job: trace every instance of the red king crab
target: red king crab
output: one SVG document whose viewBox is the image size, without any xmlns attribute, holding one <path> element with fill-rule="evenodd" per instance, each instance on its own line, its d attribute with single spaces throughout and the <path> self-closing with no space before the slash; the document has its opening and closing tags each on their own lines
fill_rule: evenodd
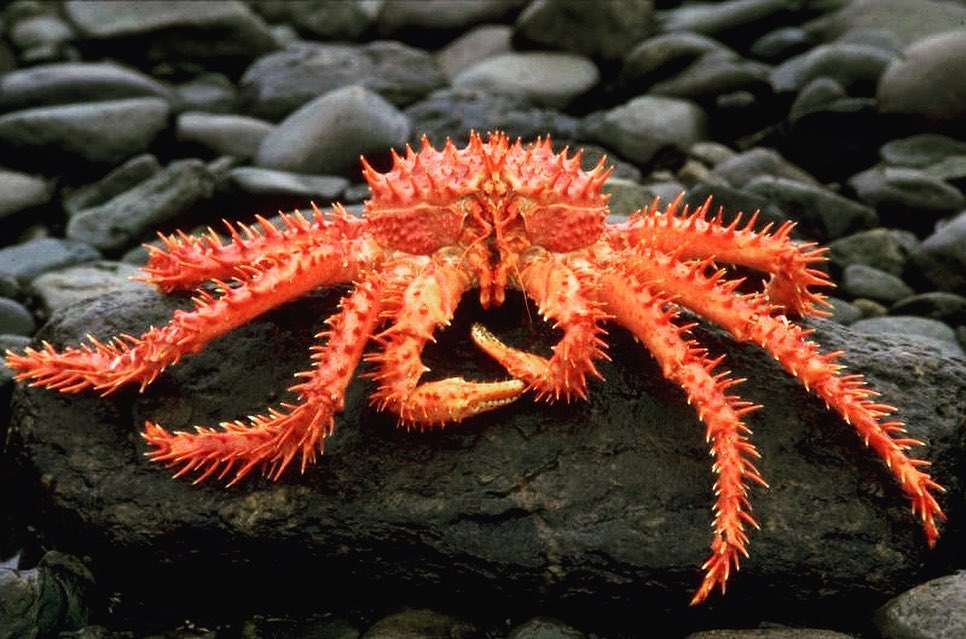
<svg viewBox="0 0 966 639">
<path fill-rule="evenodd" d="M 193 311 L 177 311 L 170 322 L 139 337 L 124 335 L 58 351 L 50 345 L 5 355 L 18 380 L 71 393 L 91 389 L 107 394 L 130 382 L 146 387 L 168 366 L 256 316 L 319 287 L 353 283 L 313 350 L 313 365 L 290 390 L 298 400 L 242 421 L 174 433 L 148 421 L 144 433 L 153 459 L 204 479 L 214 475 L 237 482 L 256 467 L 275 480 L 297 457 L 302 470 L 312 463 L 333 431 L 333 415 L 342 409 L 344 392 L 370 341 L 375 341 L 373 403 L 396 414 L 405 425 L 440 426 L 507 404 L 529 391 L 546 400 L 585 398 L 590 377 L 600 377 L 594 361 L 607 358 L 603 324 L 608 320 L 628 329 L 654 355 L 666 378 L 682 388 L 705 426 L 716 476 L 712 552 L 692 603 L 703 601 L 717 584 L 722 588 L 747 548 L 746 526 L 756 526 L 748 501 L 748 483 L 765 484 L 752 461 L 757 457 L 744 416 L 758 407 L 728 392 L 737 382 L 691 338 L 677 316 L 682 307 L 728 330 L 733 338 L 758 344 L 856 430 L 861 439 L 888 465 L 922 523 L 930 546 L 938 539 L 937 521 L 944 516 L 932 492 L 943 490 L 905 450 L 921 443 L 904 435 L 903 423 L 885 418 L 896 409 L 878 401 L 859 375 L 843 374 L 837 353 L 822 354 L 806 330 L 789 321 L 788 315 L 823 315 L 824 296 L 810 289 L 830 282 L 815 266 L 824 259 L 823 249 L 790 240 L 792 224 L 756 231 L 753 217 L 744 225 L 708 215 L 708 204 L 690 213 L 677 201 L 661 211 L 656 203 L 620 224 L 606 223 L 608 196 L 600 191 L 610 173 L 602 161 L 590 171 L 582 170 L 580 154 L 553 153 L 549 138 L 525 145 L 494 132 L 485 140 L 474 133 L 465 149 L 448 142 L 438 151 L 425 139 L 418 153 L 407 147 L 405 157 L 393 153 L 393 167 L 381 174 L 363 160 L 364 176 L 373 191 L 362 218 L 350 216 L 338 205 L 330 216 L 287 215 L 279 228 L 259 217 L 259 228 L 228 224 L 228 242 L 215 235 L 163 237 L 163 248 L 152 248 L 143 279 L 166 291 L 193 289 L 212 281 L 217 291 L 197 290 Z M 436 329 L 448 324 L 464 293 L 477 288 L 483 308 L 502 304 L 507 287 L 522 290 L 563 334 L 549 359 L 508 346 L 479 324 L 472 327 L 472 340 L 509 371 L 509 380 L 482 382 L 457 377 L 422 383 L 421 351 Z M 739 265 L 771 275 L 763 292 L 745 292 L 716 263 Z"/>
</svg>

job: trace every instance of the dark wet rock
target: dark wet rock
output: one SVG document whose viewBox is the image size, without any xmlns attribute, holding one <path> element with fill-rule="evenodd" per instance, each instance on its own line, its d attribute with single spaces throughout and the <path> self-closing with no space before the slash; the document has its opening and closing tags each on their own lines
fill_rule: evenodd
<svg viewBox="0 0 966 639">
<path fill-rule="evenodd" d="M 494 94 L 517 96 L 537 106 L 562 109 L 596 85 L 599 79 L 599 73 L 595 64 L 587 58 L 572 54 L 549 52 L 514 52 L 488 58 L 465 69 L 453 79 L 453 87 L 479 90 Z"/>
<path fill-rule="evenodd" d="M 753 179 L 743 186 L 747 192 L 758 194 L 780 208 L 791 218 L 802 223 L 815 235 L 825 240 L 838 238 L 848 234 L 873 227 L 878 223 L 878 217 L 874 209 L 839 195 L 816 183 L 807 183 L 787 177 L 764 175 Z"/>
<path fill-rule="evenodd" d="M 276 44 L 268 26 L 242 2 L 232 1 L 213 3 L 175 2 L 141 2 L 137 0 L 67 0 L 64 4 L 64 12 L 82 40 L 108 51 L 124 51 L 127 58 L 141 58 L 144 64 L 184 62 L 207 63 L 237 68 L 275 49 Z"/>
<path fill-rule="evenodd" d="M 416 101 L 445 84 L 446 80 L 431 54 L 393 41 L 377 41 L 362 45 L 304 42 L 295 43 L 283 50 L 261 58 L 246 71 L 240 82 L 240 107 L 250 115 L 272 121 L 278 121 L 322 94 L 351 85 L 362 85 L 397 106 L 404 106 Z"/>
<path fill-rule="evenodd" d="M 878 610 L 875 616 L 875 624 L 883 639 L 905 639 L 909 637 L 921 637 L 925 639 L 949 639 L 966 636 L 966 572 L 961 571 L 954 574 L 937 578 L 915 587 L 890 600 Z"/>
<path fill-rule="evenodd" d="M 98 259 L 100 255 L 97 250 L 87 243 L 51 238 L 42 238 L 0 249 L 0 279 L 8 279 L 16 283 L 17 287 L 24 287 L 38 276 L 46 272 Z"/>
<path fill-rule="evenodd" d="M 54 312 L 102 295 L 116 293 L 121 291 L 143 289 L 145 283 L 133 281 L 133 277 L 140 275 L 140 270 L 129 264 L 107 261 L 97 261 L 56 270 L 39 276 L 30 283 L 29 292 L 32 298 L 36 299 L 47 316 Z"/>
<path fill-rule="evenodd" d="M 338 200 L 349 184 L 347 179 L 337 176 L 306 175 L 253 167 L 239 167 L 229 171 L 229 179 L 234 187 L 248 194 L 261 196 L 268 195 L 282 195 L 300 197 L 320 203 Z"/>
<path fill-rule="evenodd" d="M 860 333 L 884 336 L 891 338 L 897 338 L 901 336 L 911 340 L 928 340 L 939 344 L 949 353 L 962 359 L 966 354 L 958 344 L 954 330 L 948 325 L 940 321 L 923 317 L 890 315 L 862 319 L 851 324 L 850 329 Z"/>
<path fill-rule="evenodd" d="M 875 268 L 861 264 L 853 264 L 844 268 L 840 290 L 854 298 L 866 298 L 885 303 L 893 303 L 913 295 L 915 291 L 898 277 Z"/>
<path fill-rule="evenodd" d="M 880 156 L 883 161 L 890 165 L 914 168 L 926 168 L 950 157 L 966 155 L 966 141 L 959 140 L 948 136 L 930 133 L 924 133 L 893 140 L 880 147 Z"/>
<path fill-rule="evenodd" d="M 61 631 L 78 630 L 86 626 L 90 617 L 94 588 L 94 579 L 87 567 L 75 557 L 54 551 L 45 554 L 36 568 L 25 570 L 10 568 L 0 568 L 0 636 L 14 638 L 44 636 L 53 636 Z"/>
<path fill-rule="evenodd" d="M 53 193 L 53 184 L 42 177 L 0 168 L 0 220 L 7 216 L 24 210 L 43 205 L 50 201 Z"/>
<path fill-rule="evenodd" d="M 412 133 L 410 141 L 417 143 L 424 133 L 439 147 L 447 137 L 459 143 L 466 144 L 470 130 L 482 131 L 502 130 L 512 137 L 518 136 L 526 140 L 533 140 L 540 136 L 550 135 L 554 139 L 572 139 L 578 136 L 579 120 L 556 111 L 533 106 L 516 97 L 510 96 L 494 96 L 479 91 L 462 89 L 444 89 L 434 93 L 427 99 L 411 106 L 404 111 L 412 123 Z"/>
<path fill-rule="evenodd" d="M 11 72 L 0 77 L 0 110 L 7 111 L 53 105 L 144 97 L 170 99 L 171 93 L 170 89 L 156 80 L 140 72 L 109 62 L 76 62 L 57 64 L 41 65 Z"/>
<path fill-rule="evenodd" d="M 210 113 L 228 113 L 234 111 L 237 101 L 237 88 L 227 77 L 219 73 L 204 73 L 174 87 L 172 100 L 175 106 L 175 112 L 194 111 L 200 111 Z"/>
<path fill-rule="evenodd" d="M 817 77 L 800 89 L 789 111 L 789 118 L 794 120 L 799 118 L 810 111 L 823 107 L 847 96 L 846 90 L 834 79 L 827 77 Z"/>
<path fill-rule="evenodd" d="M 866 298 L 858 298 L 852 301 L 853 306 L 860 311 L 862 318 L 871 318 L 882 317 L 888 314 L 888 308 L 879 302 Z"/>
<path fill-rule="evenodd" d="M 783 128 L 783 134 L 778 148 L 786 158 L 812 173 L 823 182 L 838 181 L 845 175 L 849 175 L 865 169 L 876 162 L 881 139 L 886 136 L 888 130 L 878 118 L 876 102 L 873 98 L 856 98 L 846 97 L 800 112 L 796 112 Z"/>
<path fill-rule="evenodd" d="M 511 51 L 512 28 L 505 25 L 483 25 L 472 30 L 458 38 L 436 53 L 436 60 L 439 67 L 447 78 L 451 81 L 463 70 L 483 60 Z"/>
<path fill-rule="evenodd" d="M 584 633 L 554 618 L 538 617 L 530 620 L 513 628 L 506 639 L 586 639 Z"/>
<path fill-rule="evenodd" d="M 958 293 L 966 292 L 966 212 L 962 212 L 951 220 L 939 226 L 936 231 L 925 239 L 912 253 L 910 257 L 919 274 L 939 290 Z"/>
<path fill-rule="evenodd" d="M 955 188 L 917 169 L 899 167 L 877 166 L 852 176 L 848 181 L 860 200 L 876 208 L 885 225 L 907 228 L 921 232 L 931 230 L 936 221 L 966 207 L 966 197 Z"/>
<path fill-rule="evenodd" d="M 748 40 L 753 37 L 757 37 L 779 26 L 784 26 L 792 16 L 789 3 L 782 0 L 726 0 L 722 2 L 705 2 L 686 5 L 662 12 L 664 28 L 669 31 L 689 31 L 714 36 L 719 40 L 728 41 Z"/>
<path fill-rule="evenodd" d="M 763 147 L 757 147 L 730 157 L 715 165 L 712 174 L 724 178 L 729 184 L 737 188 L 743 187 L 754 178 L 761 176 L 770 176 L 786 178 L 805 184 L 817 185 L 817 181 L 805 171 L 784 159 L 776 150 Z"/>
<path fill-rule="evenodd" d="M 848 0 L 838 11 L 824 15 L 804 25 L 807 31 L 826 41 L 834 40 L 852 31 L 883 30 L 893 35 L 900 43 L 909 44 L 931 35 L 947 31 L 966 20 L 966 8 L 944 0 Z"/>
<path fill-rule="evenodd" d="M 381 619 L 374 624 L 362 635 L 362 639 L 395 639 L 399 638 L 452 639 L 481 639 L 482 634 L 470 624 L 459 619 L 433 610 L 425 609 L 410 609 L 387 616 Z"/>
<path fill-rule="evenodd" d="M 799 628 L 782 626 L 754 629 L 745 629 L 711 630 L 689 634 L 685 639 L 856 639 L 855 635 L 841 633 L 829 630 L 814 628 Z"/>
<path fill-rule="evenodd" d="M 338 2 L 278 2 L 274 0 L 257 0 L 252 3 L 254 9 L 267 20 L 274 23 L 287 22 L 304 34 L 323 40 L 355 40 L 367 30 L 373 22 L 378 11 L 378 3 L 370 3 L 363 0 L 346 0 Z"/>
<path fill-rule="evenodd" d="M 692 102 L 659 96 L 641 96 L 605 112 L 593 114 L 584 119 L 583 128 L 586 135 L 607 147 L 613 149 L 626 159 L 641 165 L 648 165 L 658 153 L 666 149 L 683 151 L 706 136 L 707 118 L 703 110 Z"/>
<path fill-rule="evenodd" d="M 894 53 L 871 46 L 847 43 L 834 43 L 815 47 L 807 52 L 789 59 L 774 68 L 771 74 L 771 82 L 774 89 L 778 93 L 798 91 L 812 80 L 821 77 L 832 78 L 852 95 L 870 95 L 874 93 L 877 82 L 888 64 L 895 57 Z"/>
<path fill-rule="evenodd" d="M 186 112 L 179 115 L 176 122 L 176 136 L 179 142 L 190 145 L 200 147 L 215 155 L 228 155 L 244 160 L 254 157 L 264 139 L 276 127 L 272 123 L 246 116 L 226 114 L 215 114 L 196 112 Z"/>
<path fill-rule="evenodd" d="M 877 228 L 866 231 L 862 231 L 833 241 L 828 244 L 830 261 L 843 269 L 851 264 L 862 264 L 871 266 L 896 276 L 902 276 L 909 254 L 916 242 L 915 237 L 906 237 L 909 233 L 892 229 Z"/>
<path fill-rule="evenodd" d="M 163 597 L 185 615 L 280 602 L 377 600 L 406 591 L 408 600 L 458 605 L 485 600 L 512 619 L 523 608 L 625 620 L 686 608 L 708 550 L 712 475 L 702 428 L 679 390 L 663 380 L 658 367 L 624 331 L 614 328 L 607 337 L 613 362 L 600 363 L 607 383 L 594 383 L 588 402 L 546 405 L 525 398 L 512 407 L 442 430 L 407 432 L 395 428 L 396 419 L 368 407 L 369 382 L 354 381 L 323 458 L 302 476 L 293 471 L 277 483 L 253 479 L 234 488 L 172 480 L 167 471 L 147 461 L 139 432 L 147 417 L 176 429 L 250 413 L 282 399 L 293 372 L 309 364 L 308 347 L 337 300 L 330 294 L 296 301 L 226 336 L 167 372 L 143 394 L 128 391 L 107 399 L 86 394 L 68 397 L 43 389 L 18 389 L 11 426 L 11 451 L 26 470 L 25 489 L 43 481 L 40 527 L 51 544 L 84 548 L 110 582 L 124 587 L 129 599 Z M 697 328 L 694 335 L 714 353 L 727 353 L 742 396 L 766 406 L 749 419 L 771 489 L 752 489 L 751 500 L 763 528 L 751 534 L 751 552 L 721 603 L 733 611 L 768 609 L 775 618 L 821 606 L 828 615 L 865 608 L 915 583 L 930 555 L 904 498 L 882 465 L 843 423 L 752 345 L 737 345 L 717 332 Z M 944 504 L 960 504 L 963 430 L 960 399 L 966 391 L 966 361 L 902 336 L 867 337 L 819 320 L 817 338 L 826 350 L 847 349 L 842 362 L 899 404 L 913 436 L 928 438 L 932 473 L 949 488 Z M 502 376 L 502 372 L 475 350 L 467 337 L 471 321 L 481 320 L 513 343 L 547 348 L 555 337 L 529 320 L 521 299 L 513 298 L 497 311 L 482 312 L 471 295 L 426 360 L 439 375 Z M 189 303 L 146 292 L 103 297 L 59 315 L 38 337 L 56 344 L 75 343 L 88 331 L 103 339 L 119 332 L 138 333 Z M 307 591 L 299 583 L 322 570 L 326 576 Z M 961 544 L 952 532 L 939 543 Z"/>
<path fill-rule="evenodd" d="M 187 212 L 199 202 L 212 196 L 215 185 L 214 177 L 202 161 L 195 159 L 174 161 L 166 168 L 144 181 L 101 204 L 81 210 L 70 218 L 65 231 L 68 238 L 83 241 L 103 250 L 113 250 L 122 249 L 140 238 L 154 228 Z"/>
<path fill-rule="evenodd" d="M 70 216 L 74 216 L 81 210 L 102 204 L 155 175 L 162 170 L 161 164 L 155 156 L 150 154 L 143 154 L 132 158 L 106 175 L 98 181 L 64 193 L 62 200 L 63 206 Z"/>
<path fill-rule="evenodd" d="M 747 221 L 755 211 L 759 211 L 758 220 L 756 226 L 760 228 L 766 224 L 771 222 L 775 227 L 791 219 L 780 208 L 765 200 L 760 195 L 741 189 L 736 189 L 726 185 L 706 182 L 700 182 L 689 187 L 685 197 L 685 202 L 692 210 L 701 206 L 711 197 L 711 210 L 716 211 L 720 208 L 724 210 L 726 220 L 730 221 L 741 211 L 743 219 Z"/>
<path fill-rule="evenodd" d="M 301 637 L 305 639 L 359 639 L 360 634 L 355 625 L 345 619 L 325 613 L 321 615 L 311 615 L 308 619 L 300 618 L 287 618 L 277 614 L 271 615 L 257 615 L 246 621 L 242 628 L 241 635 L 244 639 L 269 639 L 287 637 Z"/>
<path fill-rule="evenodd" d="M 611 221 L 621 218 L 625 219 L 632 213 L 649 204 L 653 199 L 653 195 L 649 195 L 648 188 L 636 181 L 619 178 L 610 178 L 601 191 L 610 195 L 608 206 Z"/>
<path fill-rule="evenodd" d="M 828 301 L 832 304 L 830 320 L 845 325 L 849 325 L 854 322 L 863 317 L 862 311 L 853 304 L 834 296 L 828 296 Z"/>
<path fill-rule="evenodd" d="M 947 126 L 961 133 L 966 131 L 966 76 L 962 72 L 962 62 L 966 57 L 966 30 L 960 29 L 932 36 L 911 45 L 886 70 L 879 83 L 877 95 L 881 112 L 887 114 L 916 115 L 929 123 Z M 962 9 L 966 21 L 966 8 Z"/>
<path fill-rule="evenodd" d="M 894 304 L 890 309 L 890 313 L 896 315 L 914 315 L 942 321 L 952 326 L 966 325 L 966 296 L 947 292 L 933 291 L 908 297 Z"/>
<path fill-rule="evenodd" d="M 752 57 L 768 62 L 777 63 L 805 52 L 815 45 L 814 38 L 798 26 L 788 26 L 779 28 L 762 36 L 752 43 L 749 52 Z"/>
<path fill-rule="evenodd" d="M 626 54 L 618 78 L 619 85 L 628 93 L 641 93 L 657 82 L 671 78 L 688 68 L 693 63 L 710 52 L 730 52 L 731 50 L 715 40 L 706 36 L 689 32 L 672 32 L 654 36 L 641 42 Z"/>
<path fill-rule="evenodd" d="M 4 297 L 0 297 L 0 334 L 31 336 L 36 331 L 36 326 L 33 318 L 31 314 L 28 310 L 15 300 Z"/>
<path fill-rule="evenodd" d="M 591 11 L 582 0 L 537 0 L 530 3 L 518 18 L 515 29 L 517 42 L 534 47 L 569 51 L 595 58 L 613 60 L 623 57 L 633 46 L 656 32 L 657 28 L 652 0 L 626 0 L 619 2 L 598 3 Z"/>
<path fill-rule="evenodd" d="M 745 59 L 730 51 L 713 51 L 703 55 L 685 69 L 670 78 L 655 82 L 649 89 L 649 94 L 698 100 L 703 100 L 740 91 L 746 91 L 752 95 L 764 94 L 768 88 L 769 67 L 761 63 Z"/>
<path fill-rule="evenodd" d="M 34 108 L 8 113 L 0 117 L 0 144 L 9 155 L 4 156 L 19 164 L 40 166 L 49 171 L 53 165 L 64 165 L 74 162 L 97 165 L 115 165 L 146 150 L 152 142 L 167 125 L 170 108 L 167 101 L 157 98 L 133 98 L 129 99 Z"/>
<path fill-rule="evenodd" d="M 256 156 L 255 163 L 258 167 L 308 174 L 318 173 L 327 174 L 348 172 L 358 167 L 360 155 L 386 153 L 388 148 L 401 148 L 409 138 L 411 126 L 407 117 L 381 96 L 361 86 L 355 85 L 331 91 L 305 104 L 279 124 L 263 141 Z"/>
</svg>

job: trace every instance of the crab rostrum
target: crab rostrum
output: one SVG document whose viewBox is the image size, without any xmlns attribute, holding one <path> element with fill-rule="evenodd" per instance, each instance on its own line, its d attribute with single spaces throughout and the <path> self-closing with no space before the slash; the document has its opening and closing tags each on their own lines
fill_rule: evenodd
<svg viewBox="0 0 966 639">
<path fill-rule="evenodd" d="M 465 149 L 448 142 L 438 151 L 425 138 L 418 152 L 408 148 L 385 174 L 362 162 L 372 194 L 362 217 L 352 217 L 337 205 L 330 215 L 287 215 L 279 228 L 259 217 L 257 227 L 228 224 L 229 241 L 215 235 L 163 237 L 163 248 L 152 248 L 143 279 L 166 291 L 197 289 L 195 309 L 176 312 L 169 323 L 137 337 L 126 335 L 59 350 L 48 344 L 6 357 L 18 380 L 71 393 L 91 389 L 107 394 L 130 382 L 145 388 L 168 366 L 263 313 L 319 287 L 353 284 L 313 350 L 313 365 L 290 390 L 298 399 L 246 420 L 174 432 L 148 421 L 143 435 L 152 448 L 149 457 L 203 480 L 213 475 L 236 483 L 256 468 L 275 480 L 295 461 L 302 470 L 312 463 L 333 431 L 333 415 L 342 409 L 344 392 L 363 356 L 373 361 L 377 388 L 371 400 L 409 426 L 442 426 L 512 402 L 527 392 L 548 400 L 586 397 L 589 377 L 600 377 L 594 362 L 607 357 L 602 324 L 612 321 L 630 331 L 657 360 L 666 378 L 682 388 L 705 426 L 716 475 L 712 551 L 693 603 L 703 601 L 716 584 L 723 588 L 747 548 L 747 526 L 755 526 L 748 500 L 748 484 L 766 484 L 753 464 L 757 455 L 744 417 L 757 407 L 728 392 L 738 382 L 688 336 L 688 328 L 677 317 L 682 308 L 726 329 L 735 339 L 758 344 L 841 417 L 888 466 L 923 524 L 929 545 L 936 541 L 942 512 L 933 493 L 943 490 L 905 450 L 922 443 L 906 436 L 902 422 L 887 418 L 896 409 L 881 402 L 858 374 L 844 374 L 835 353 L 823 354 L 789 315 L 824 315 L 825 298 L 811 288 L 830 284 L 818 266 L 825 250 L 790 240 L 791 224 L 755 231 L 754 216 L 744 224 L 708 215 L 709 204 L 689 213 L 677 200 L 661 211 L 657 202 L 621 223 L 607 224 L 608 198 L 601 190 L 610 173 L 603 160 L 589 172 L 581 169 L 581 154 L 554 153 L 549 138 L 525 145 L 493 132 L 486 141 L 474 133 Z M 483 382 L 456 377 L 420 383 L 425 370 L 420 353 L 438 328 L 448 325 L 464 293 L 478 289 L 483 308 L 501 305 L 508 287 L 522 291 L 563 334 L 548 358 L 508 346 L 479 324 L 472 327 L 472 340 L 507 369 L 511 379 Z M 746 293 L 718 264 L 737 265 L 770 274 L 763 291 Z M 214 294 L 199 287 L 208 282 L 215 283 Z"/>
</svg>

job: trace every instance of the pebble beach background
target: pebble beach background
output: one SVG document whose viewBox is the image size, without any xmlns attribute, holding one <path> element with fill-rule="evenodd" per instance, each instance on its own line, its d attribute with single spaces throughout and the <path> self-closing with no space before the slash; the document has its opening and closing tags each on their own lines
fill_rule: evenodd
<svg viewBox="0 0 966 639">
<path fill-rule="evenodd" d="M 796 221 L 798 238 L 828 244 L 835 320 L 853 333 L 911 340 L 962 366 L 966 340 L 966 2 L 955 0 L 730 0 L 716 3 L 667 0 L 565 0 L 126 2 L 17 0 L 0 12 L 0 350 L 25 348 L 48 319 L 97 296 L 123 296 L 144 286 L 131 280 L 158 231 L 199 230 L 229 220 L 341 201 L 357 212 L 367 193 L 359 172 L 360 154 L 385 169 L 389 150 L 422 140 L 466 142 L 470 131 L 502 130 L 527 141 L 550 134 L 556 145 L 584 148 L 590 166 L 604 153 L 616 167 L 609 185 L 613 220 L 626 216 L 657 196 L 669 201 L 683 191 L 693 207 L 709 197 L 729 211 L 760 211 L 763 222 Z M 491 609 L 473 620 L 425 606 L 398 610 L 394 601 L 369 602 L 355 611 L 319 609 L 299 616 L 245 610 L 220 624 L 185 621 L 166 628 L 140 627 L 112 614 L 111 593 L 103 593 L 83 557 L 49 551 L 20 492 L 19 464 L 9 454 L 0 472 L 6 498 L 0 531 L 0 638 L 43 636 L 98 637 L 168 636 L 175 637 L 509 637 L 523 639 L 686 636 L 658 631 L 659 620 L 595 626 L 592 618 L 506 617 Z M 710 614 L 687 637 L 695 638 L 966 637 L 966 566 L 950 562 L 936 578 L 845 620 L 816 617 L 794 627 L 763 612 L 759 624 L 736 631 Z M 15 392 L 9 371 L 0 366 L 0 435 L 9 435 Z M 966 399 L 958 398 L 956 422 L 966 430 Z"/>
</svg>

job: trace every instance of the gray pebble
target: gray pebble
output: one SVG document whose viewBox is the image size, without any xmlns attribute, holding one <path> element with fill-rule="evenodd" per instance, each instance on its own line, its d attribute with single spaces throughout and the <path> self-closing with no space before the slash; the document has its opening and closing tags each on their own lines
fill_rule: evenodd
<svg viewBox="0 0 966 639">
<path fill-rule="evenodd" d="M 147 285 L 142 282 L 134 281 L 131 278 L 140 274 L 140 270 L 130 264 L 108 261 L 98 261 L 61 269 L 43 274 L 33 280 L 30 286 L 30 293 L 40 301 L 44 310 L 48 316 L 54 312 L 66 308 L 95 297 L 128 289 L 144 289 Z"/>
<path fill-rule="evenodd" d="M 176 124 L 176 136 L 179 142 L 199 145 L 216 154 L 231 156 L 244 160 L 254 157 L 262 141 L 276 127 L 271 123 L 246 116 L 225 114 L 214 114 L 198 112 L 185 112 L 178 116 Z"/>
<path fill-rule="evenodd" d="M 300 197 L 320 203 L 338 200 L 350 183 L 346 178 L 336 176 L 305 175 L 276 170 L 252 167 L 240 167 L 229 170 L 229 179 L 236 188 L 251 195 L 280 195 Z"/>
<path fill-rule="evenodd" d="M 0 220 L 7 216 L 23 210 L 42 205 L 50 201 L 53 191 L 53 185 L 42 177 L 8 170 L 0 168 Z"/>
<path fill-rule="evenodd" d="M 753 179 L 744 186 L 746 191 L 758 194 L 772 203 L 780 207 L 793 219 L 799 220 L 820 233 L 825 240 L 838 238 L 857 231 L 873 227 L 878 223 L 878 217 L 874 209 L 839 195 L 815 183 L 805 183 L 788 177 L 764 175 Z"/>
<path fill-rule="evenodd" d="M 93 247 L 86 243 L 52 238 L 42 238 L 0 249 L 0 279 L 7 279 L 16 283 L 18 287 L 24 287 L 37 277 L 46 272 L 98 259 L 101 255 Z"/>
<path fill-rule="evenodd" d="M 453 80 L 453 87 L 481 90 L 490 93 L 518 96 L 535 105 L 561 109 L 592 88 L 599 81 L 599 73 L 595 64 L 585 57 L 572 54 L 548 52 L 524 52 L 520 53 L 508 53 L 488 58 L 463 70 Z"/>
<path fill-rule="evenodd" d="M 4 297 L 0 297 L 0 334 L 6 334 L 28 336 L 32 336 L 36 329 L 36 325 L 31 314 L 26 308 L 16 301 L 12 299 Z"/>
<path fill-rule="evenodd" d="M 880 148 L 880 156 L 884 162 L 890 165 L 914 168 L 924 168 L 951 157 L 956 156 L 966 156 L 966 141 L 934 133 L 924 133 L 889 141 Z"/>
<path fill-rule="evenodd" d="M 816 47 L 803 54 L 793 57 L 774 68 L 771 74 L 771 82 L 775 91 L 779 93 L 798 91 L 811 81 L 819 77 L 830 77 L 847 90 L 854 89 L 868 95 L 874 92 L 876 84 L 891 60 L 895 57 L 894 53 L 872 46 L 843 43 L 833 43 Z"/>
<path fill-rule="evenodd" d="M 966 210 L 949 221 L 941 225 L 916 248 L 910 256 L 912 263 L 923 277 L 939 290 L 962 294 L 966 291 Z"/>
<path fill-rule="evenodd" d="M 851 329 L 868 334 L 889 335 L 893 334 L 900 335 L 910 338 L 918 338 L 931 340 L 948 351 L 963 354 L 963 350 L 958 344 L 954 330 L 949 325 L 937 320 L 913 316 L 883 316 L 861 319 L 849 325 Z"/>
<path fill-rule="evenodd" d="M 928 231 L 936 220 L 966 207 L 966 197 L 955 188 L 917 169 L 897 167 L 872 167 L 849 178 L 848 183 L 856 192 L 860 200 L 876 208 L 886 225 Z"/>
<path fill-rule="evenodd" d="M 937 578 L 915 587 L 890 600 L 875 613 L 874 622 L 883 639 L 906 639 L 911 637 L 926 639 L 956 639 L 966 636 L 966 572 L 960 571 L 954 574 Z"/>
<path fill-rule="evenodd" d="M 154 155 L 148 154 L 143 154 L 134 157 L 112 171 L 96 182 L 65 192 L 62 197 L 62 204 L 70 216 L 76 215 L 80 210 L 102 204 L 160 172 L 162 168 L 160 163 Z"/>
<path fill-rule="evenodd" d="M 896 303 L 890 309 L 890 314 L 899 315 L 914 315 L 939 320 L 953 326 L 966 325 L 966 296 L 937 290 L 908 297 Z"/>
<path fill-rule="evenodd" d="M 828 244 L 830 261 L 843 269 L 851 264 L 865 264 L 897 276 L 901 276 L 908 260 L 909 253 L 917 242 L 915 236 L 906 232 L 882 228 L 867 230 L 834 240 Z"/>
<path fill-rule="evenodd" d="M 713 170 L 713 174 L 723 178 L 733 187 L 742 188 L 753 179 L 760 176 L 770 176 L 786 178 L 805 184 L 818 185 L 817 180 L 807 172 L 788 161 L 773 149 L 762 147 L 757 147 L 726 159 L 716 165 Z"/>
<path fill-rule="evenodd" d="M 885 303 L 893 303 L 911 296 L 916 292 L 898 277 L 875 268 L 861 264 L 851 264 L 844 269 L 841 286 L 841 290 L 854 298 L 866 298 Z"/>
<path fill-rule="evenodd" d="M 436 60 L 439 67 L 451 82 L 461 71 L 485 59 L 511 51 L 512 30 L 509 26 L 501 25 L 483 25 L 464 34 L 453 41 L 436 53 Z"/>
</svg>

